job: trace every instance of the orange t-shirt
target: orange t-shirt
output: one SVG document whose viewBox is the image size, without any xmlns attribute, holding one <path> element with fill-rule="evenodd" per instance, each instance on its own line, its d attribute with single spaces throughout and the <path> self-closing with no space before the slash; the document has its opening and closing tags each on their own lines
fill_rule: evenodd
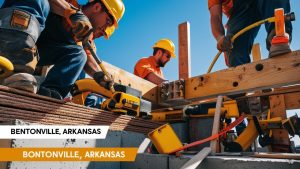
<svg viewBox="0 0 300 169">
<path fill-rule="evenodd" d="M 215 5 L 222 4 L 222 10 L 225 15 L 229 18 L 231 14 L 231 12 L 233 5 L 233 0 L 208 0 L 208 7 L 209 9 L 213 6 Z"/>
<path fill-rule="evenodd" d="M 164 78 L 163 74 L 159 66 L 157 65 L 155 60 L 153 56 L 151 56 L 147 58 L 143 58 L 139 60 L 136 64 L 134 68 L 134 74 L 144 79 L 150 73 L 154 73 L 159 76 L 159 77 Z"/>
</svg>

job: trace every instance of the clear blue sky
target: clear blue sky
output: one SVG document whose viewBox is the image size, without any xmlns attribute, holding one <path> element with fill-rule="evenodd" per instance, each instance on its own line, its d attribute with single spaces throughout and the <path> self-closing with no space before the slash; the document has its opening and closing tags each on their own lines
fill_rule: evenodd
<svg viewBox="0 0 300 169">
<path fill-rule="evenodd" d="M 191 28 L 190 32 L 191 36 L 191 62 L 192 76 L 200 75 L 205 73 L 214 56 L 218 52 L 216 48 L 216 42 L 213 37 L 210 29 L 209 14 L 207 7 L 207 0 L 124 0 L 126 11 L 124 16 L 120 23 L 119 27 L 109 41 L 102 39 L 97 40 L 97 44 L 99 55 L 106 61 L 130 72 L 133 72 L 133 68 L 137 60 L 142 57 L 146 57 L 152 54 L 152 45 L 158 40 L 162 38 L 169 38 L 174 41 L 176 47 L 178 46 L 178 24 L 186 21 L 190 22 Z M 294 27 L 294 37 L 292 46 L 293 50 L 300 49 L 300 40 L 299 36 L 300 26 L 300 0 L 291 0 L 292 11 L 295 11 L 297 20 L 293 23 Z M 166 78 L 172 80 L 178 79 L 178 59 L 172 59 L 163 70 Z M 267 51 L 265 48 L 265 39 L 266 35 L 264 27 L 262 27 L 258 36 L 255 41 L 260 43 L 265 57 L 267 55 Z M 215 66 L 214 70 L 224 69 L 225 67 L 223 56 L 222 56 Z M 176 54 L 178 55 L 178 48 L 176 48 Z M 298 35 L 296 35 L 297 29 L 298 31 Z"/>
<path fill-rule="evenodd" d="M 216 48 L 216 42 L 213 37 L 210 29 L 209 14 L 207 7 L 207 0 L 123 0 L 126 7 L 126 11 L 123 18 L 119 23 L 119 27 L 112 36 L 109 41 L 101 38 L 96 41 L 99 56 L 104 60 L 112 64 L 133 73 L 133 67 L 138 59 L 149 56 L 153 53 L 152 47 L 155 42 L 162 38 L 168 38 L 174 41 L 176 47 L 178 46 L 178 24 L 186 21 L 190 21 L 191 47 L 191 64 L 192 76 L 200 75 L 205 73 L 214 56 L 218 52 Z M 292 47 L 293 50 L 300 50 L 300 40 L 299 36 L 300 26 L 300 0 L 291 0 L 292 11 L 296 13 L 296 20 L 293 24 L 294 28 Z M 178 58 L 171 60 L 163 69 L 165 77 L 170 80 L 174 80 L 178 79 Z M 266 35 L 264 27 L 262 27 L 258 36 L 255 41 L 260 43 L 263 52 L 263 56 L 267 56 L 267 51 L 265 48 L 265 39 Z M 226 68 L 224 62 L 222 55 L 212 71 Z M 88 0 L 78 0 L 79 4 L 84 4 Z M 178 48 L 176 48 L 176 54 L 178 55 Z M 4 1 L 0 0 L 0 6 Z"/>
</svg>

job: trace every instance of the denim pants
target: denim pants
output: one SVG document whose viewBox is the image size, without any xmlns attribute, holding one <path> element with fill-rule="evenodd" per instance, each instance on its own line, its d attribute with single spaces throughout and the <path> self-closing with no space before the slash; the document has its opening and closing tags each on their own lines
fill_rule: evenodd
<svg viewBox="0 0 300 169">
<path fill-rule="evenodd" d="M 5 0 L 1 7 L 2 8 L 7 8 L 11 7 L 23 10 L 28 12 L 32 14 L 39 22 L 42 31 L 45 27 L 45 25 L 46 19 L 50 11 L 50 6 L 48 2 L 48 0 Z"/>
<path fill-rule="evenodd" d="M 290 12 L 290 0 L 246 0 L 248 1 L 242 0 L 233 0 L 234 5 L 233 6 L 232 12 L 227 24 L 227 35 L 233 35 L 242 29 L 251 24 L 260 20 L 268 18 L 274 16 L 274 9 L 279 8 L 283 8 L 286 13 Z M 254 40 L 258 33 L 260 27 L 256 27 L 240 36 L 234 42 L 232 51 L 228 55 L 229 66 L 233 67 L 250 62 L 250 55 L 252 47 Z M 274 23 L 266 23 L 265 28 L 268 34 L 275 28 Z M 290 40 L 292 36 L 292 27 L 291 22 L 286 22 L 286 30 L 290 35 Z M 269 51 L 270 45 L 266 39 L 267 44 L 267 48 Z"/>
<path fill-rule="evenodd" d="M 50 65 L 54 65 L 49 72 L 45 80 L 41 85 L 43 87 L 49 88 L 58 92 L 63 98 L 67 96 L 72 86 L 76 81 L 86 62 L 87 58 L 86 54 L 82 46 L 76 44 L 72 36 L 71 32 L 67 30 L 63 23 L 64 23 L 64 19 L 62 17 L 52 13 L 50 13 L 46 21 L 46 26 L 44 30 L 41 34 L 38 40 L 37 44 L 38 50 L 40 57 L 38 64 L 40 66 Z"/>
<path fill-rule="evenodd" d="M 45 80 L 41 85 L 41 86 L 55 90 L 63 97 L 67 96 L 72 86 L 78 77 L 84 66 L 86 62 L 87 58 L 85 52 L 81 46 L 77 45 L 73 39 L 71 34 L 63 25 L 63 18 L 57 15 L 50 12 L 50 8 L 48 0 L 6 0 L 2 6 L 2 8 L 13 7 L 21 9 L 26 11 L 30 13 L 36 17 L 40 24 L 41 30 L 43 30 L 39 37 L 36 45 L 38 49 L 39 57 L 38 65 L 41 66 L 50 65 L 54 65 L 48 74 Z"/>
<path fill-rule="evenodd" d="M 7 0 L 3 2 L 0 11 L 0 55 L 3 56 L 12 62 L 14 66 L 14 73 L 28 73 L 33 74 L 38 60 L 38 54 L 36 44 L 37 39 L 39 38 L 40 34 L 45 28 L 45 22 L 48 15 L 50 11 L 50 6 L 47 0 Z"/>
</svg>

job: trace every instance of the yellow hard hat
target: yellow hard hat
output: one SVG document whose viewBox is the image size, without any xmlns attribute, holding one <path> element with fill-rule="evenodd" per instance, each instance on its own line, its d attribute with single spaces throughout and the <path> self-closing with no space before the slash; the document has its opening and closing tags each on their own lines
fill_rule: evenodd
<svg viewBox="0 0 300 169">
<path fill-rule="evenodd" d="M 169 51 L 172 57 L 175 58 L 176 58 L 175 51 L 175 46 L 173 42 L 171 40 L 167 39 L 162 39 L 158 41 L 154 44 L 153 48 L 159 48 Z"/>
<path fill-rule="evenodd" d="M 118 28 L 118 23 L 121 19 L 125 11 L 125 7 L 123 2 L 121 1 L 123 0 L 98 0 L 100 1 L 104 4 L 108 11 L 113 17 L 114 21 L 114 24 L 115 28 Z M 89 2 L 92 2 L 96 0 L 94 0 L 89 0 Z"/>
<path fill-rule="evenodd" d="M 118 23 L 121 19 L 125 11 L 125 7 L 123 2 L 121 1 L 123 0 L 101 0 L 108 10 L 111 15 L 113 16 L 114 20 L 114 25 L 117 29 L 118 26 Z"/>
<path fill-rule="evenodd" d="M 105 30 L 104 38 L 107 39 L 109 39 L 112 34 L 113 34 L 115 30 L 115 26 L 113 25 L 114 26 L 107 27 Z"/>
</svg>

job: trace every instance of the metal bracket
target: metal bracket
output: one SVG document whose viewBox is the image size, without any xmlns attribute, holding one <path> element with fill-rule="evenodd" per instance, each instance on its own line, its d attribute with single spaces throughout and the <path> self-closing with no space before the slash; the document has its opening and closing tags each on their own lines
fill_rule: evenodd
<svg viewBox="0 0 300 169">
<path fill-rule="evenodd" d="M 178 105 L 190 103 L 190 101 L 185 100 L 185 81 L 183 80 L 179 80 L 175 81 L 166 83 L 163 83 L 159 85 L 159 89 L 158 91 L 160 103 L 163 103 L 171 105 Z"/>
</svg>

